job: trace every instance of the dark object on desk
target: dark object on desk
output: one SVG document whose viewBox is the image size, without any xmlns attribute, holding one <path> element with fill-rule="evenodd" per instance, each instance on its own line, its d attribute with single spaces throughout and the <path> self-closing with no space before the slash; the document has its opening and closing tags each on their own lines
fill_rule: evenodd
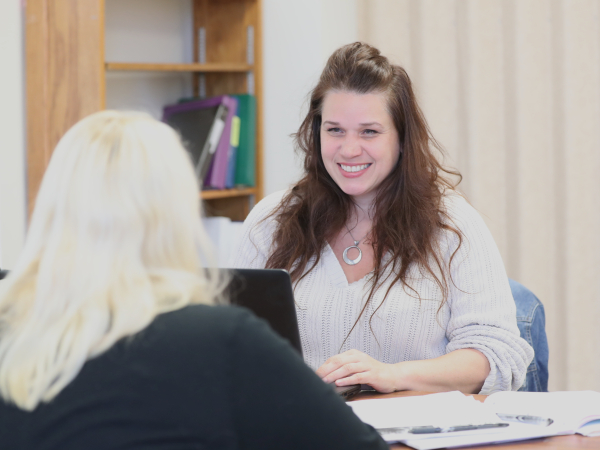
<svg viewBox="0 0 600 450">
<path fill-rule="evenodd" d="M 283 270 L 261 269 L 226 269 L 231 275 L 231 281 L 227 289 L 226 294 L 232 304 L 248 308 L 257 316 L 266 320 L 274 331 L 289 342 L 298 353 L 302 356 L 302 348 L 299 333 L 293 293 L 290 277 L 287 271 Z"/>
<path fill-rule="evenodd" d="M 8 270 L 1 270 L 0 268 L 0 280 L 6 277 L 7 274 L 8 276 Z"/>
<path fill-rule="evenodd" d="M 361 392 L 361 385 L 355 384 L 356 385 L 342 386 L 334 386 L 334 389 L 338 395 L 339 395 L 346 401 L 351 399 Z"/>
<path fill-rule="evenodd" d="M 274 331 L 287 340 L 301 356 L 302 348 L 299 333 L 292 286 L 290 277 L 288 272 L 284 270 L 266 269 L 221 269 L 229 272 L 232 279 L 226 293 L 232 304 L 248 308 L 257 316 L 266 320 Z M 360 392 L 360 385 L 342 386 L 334 386 L 336 393 L 347 400 Z"/>
<path fill-rule="evenodd" d="M 510 288 L 516 305 L 517 313 L 517 323 L 521 337 L 527 341 L 534 349 L 535 355 L 527 370 L 525 382 L 518 391 L 541 392 L 548 392 L 548 365 L 549 351 L 547 338 L 545 328 L 545 311 L 542 303 L 531 291 L 521 284 L 513 280 L 509 279 Z"/>
<path fill-rule="evenodd" d="M 0 450 L 82 450 L 129 449 L 133 450 L 214 449 L 298 450 L 335 448 L 381 450 L 388 447 L 374 430 L 360 421 L 353 413 L 265 323 L 241 308 L 194 305 L 157 316 L 148 327 L 136 335 L 124 338 L 105 352 L 86 362 L 78 375 L 51 402 L 42 404 L 31 413 L 0 401 Z"/>
</svg>

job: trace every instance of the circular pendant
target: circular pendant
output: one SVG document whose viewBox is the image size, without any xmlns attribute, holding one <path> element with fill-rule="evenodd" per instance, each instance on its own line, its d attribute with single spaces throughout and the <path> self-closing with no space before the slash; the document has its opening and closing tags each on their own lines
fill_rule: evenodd
<svg viewBox="0 0 600 450">
<path fill-rule="evenodd" d="M 355 265 L 361 261 L 362 257 L 362 252 L 358 246 L 357 245 L 359 243 L 355 243 L 356 245 L 350 246 L 345 249 L 343 253 L 343 259 L 346 264 L 351 265 Z M 357 258 L 352 260 L 348 258 L 347 254 L 350 249 L 353 249 L 351 248 L 355 248 L 357 249 L 359 253 L 357 257 Z"/>
</svg>

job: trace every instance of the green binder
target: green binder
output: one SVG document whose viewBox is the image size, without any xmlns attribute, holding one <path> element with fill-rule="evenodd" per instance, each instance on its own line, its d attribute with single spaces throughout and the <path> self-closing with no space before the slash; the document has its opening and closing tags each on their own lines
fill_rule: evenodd
<svg viewBox="0 0 600 450">
<path fill-rule="evenodd" d="M 238 100 L 238 108 L 237 115 L 240 119 L 240 132 L 239 145 L 237 150 L 234 182 L 236 186 L 251 187 L 255 186 L 256 178 L 256 97 L 249 94 L 236 94 L 232 96 Z"/>
</svg>

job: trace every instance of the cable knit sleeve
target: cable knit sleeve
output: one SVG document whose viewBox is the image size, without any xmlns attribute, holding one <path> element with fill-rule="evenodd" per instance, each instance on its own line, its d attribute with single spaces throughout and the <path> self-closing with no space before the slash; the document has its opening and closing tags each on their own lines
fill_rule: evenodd
<svg viewBox="0 0 600 450">
<path fill-rule="evenodd" d="M 520 337 L 516 319 L 516 309 L 503 263 L 500 254 L 491 234 L 481 217 L 465 199 L 454 193 L 445 197 L 447 211 L 455 227 L 459 228 L 463 234 L 463 241 L 452 262 L 448 303 L 451 315 L 446 331 L 448 340 L 447 352 L 465 348 L 477 349 L 487 357 L 491 368 L 480 393 L 486 395 L 497 391 L 516 390 L 522 385 L 526 375 L 527 368 L 533 357 L 533 350 L 525 340 Z M 458 239 L 454 233 L 446 233 L 444 243 L 448 258 L 457 247 Z"/>
<path fill-rule="evenodd" d="M 248 268 L 261 269 L 265 267 L 271 249 L 272 241 L 272 237 L 275 230 L 276 223 L 274 218 L 269 216 L 277 208 L 283 197 L 288 192 L 284 190 L 269 195 L 256 204 L 244 222 L 239 247 L 234 251 L 229 264 L 231 268 Z"/>
</svg>

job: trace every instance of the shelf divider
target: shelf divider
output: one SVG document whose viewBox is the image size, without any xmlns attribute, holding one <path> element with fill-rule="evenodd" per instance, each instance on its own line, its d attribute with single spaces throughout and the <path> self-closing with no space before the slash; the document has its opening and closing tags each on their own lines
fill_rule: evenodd
<svg viewBox="0 0 600 450">
<path fill-rule="evenodd" d="M 255 186 L 250 188 L 234 189 L 212 190 L 204 190 L 200 192 L 200 195 L 203 200 L 219 199 L 224 198 L 242 197 L 257 194 L 257 189 Z"/>
<path fill-rule="evenodd" d="M 207 63 L 203 64 L 199 63 L 135 63 L 113 62 L 105 62 L 105 68 L 109 71 L 154 71 L 187 72 L 210 73 L 226 72 L 239 73 L 249 72 L 253 70 L 253 65 L 244 63 Z"/>
</svg>

